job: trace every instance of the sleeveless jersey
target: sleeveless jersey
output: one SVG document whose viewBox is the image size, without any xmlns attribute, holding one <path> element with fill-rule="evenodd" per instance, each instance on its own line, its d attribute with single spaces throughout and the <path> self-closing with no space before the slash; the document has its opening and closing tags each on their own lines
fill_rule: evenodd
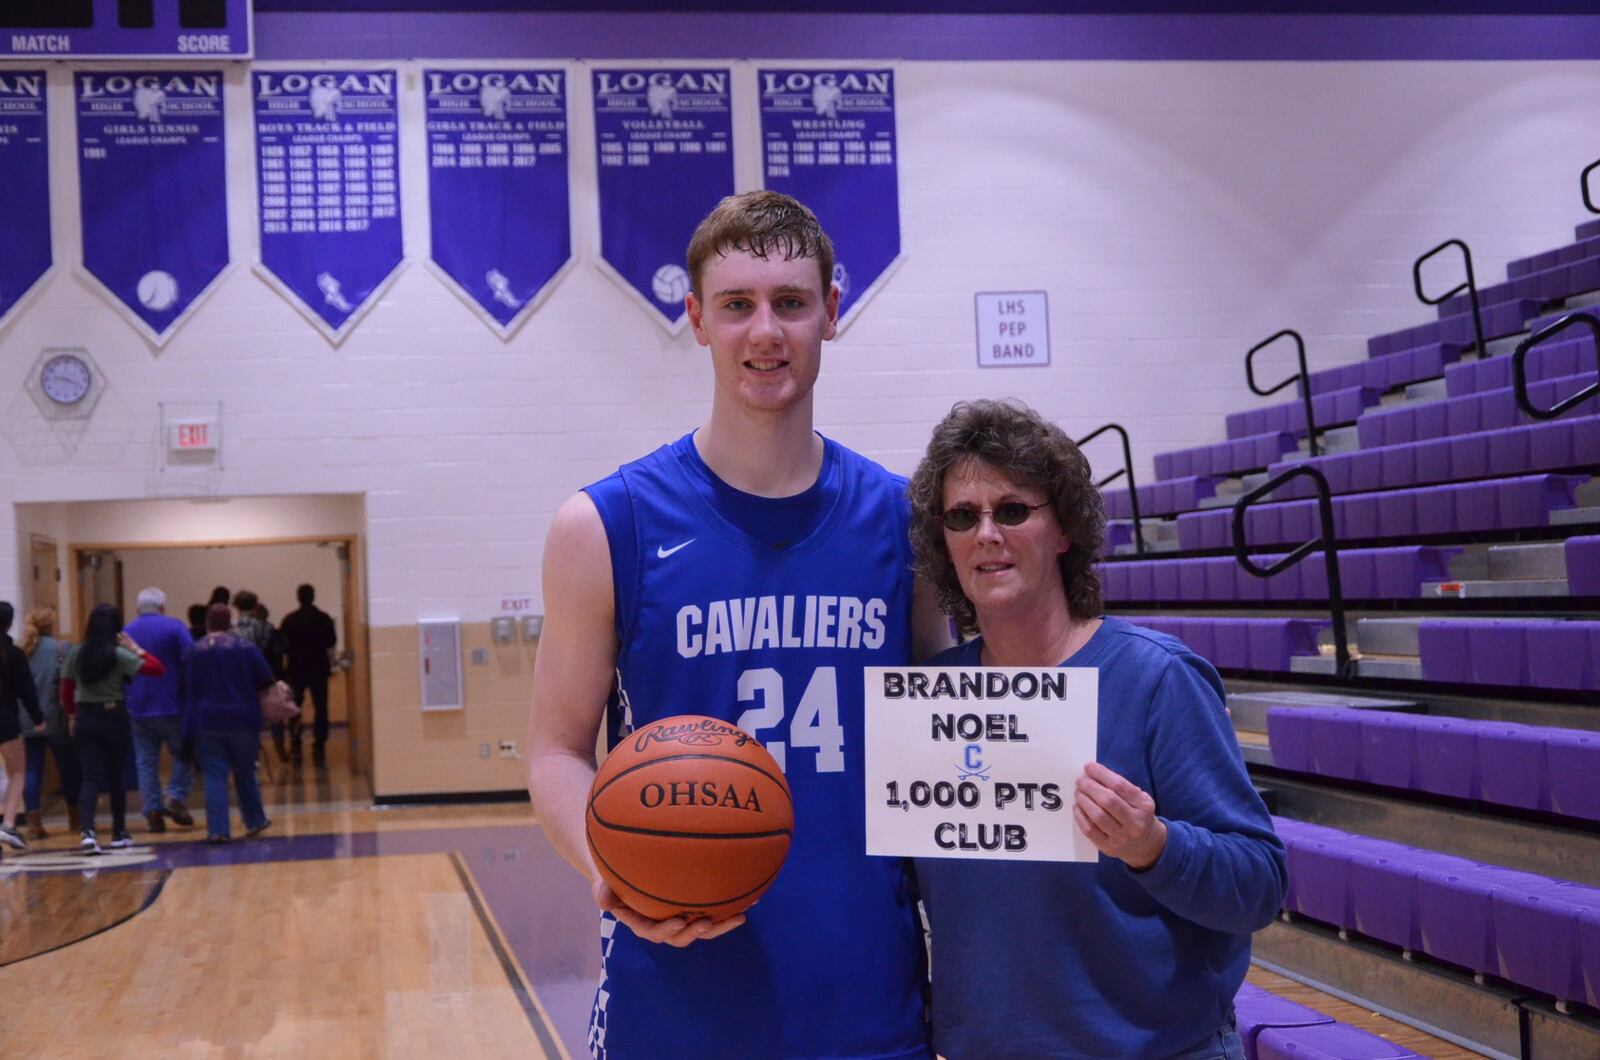
<svg viewBox="0 0 1600 1060">
<path fill-rule="evenodd" d="M 704 714 L 737 724 L 757 736 L 783 767 L 794 797 L 795 831 L 789 856 L 771 889 L 748 912 L 748 923 L 721 937 L 679 949 L 640 940 L 608 914 L 602 917 L 602 976 L 591 1018 L 590 1051 L 599 1057 L 929 1057 L 924 946 L 904 862 L 865 856 L 862 666 L 906 664 L 910 657 L 911 576 L 904 479 L 825 438 L 837 490 L 810 534 L 778 550 L 741 531 L 692 477 L 692 436 L 631 463 L 587 490 L 601 513 L 612 553 L 620 648 L 610 712 L 612 743 L 629 728 L 677 714 Z"/>
</svg>

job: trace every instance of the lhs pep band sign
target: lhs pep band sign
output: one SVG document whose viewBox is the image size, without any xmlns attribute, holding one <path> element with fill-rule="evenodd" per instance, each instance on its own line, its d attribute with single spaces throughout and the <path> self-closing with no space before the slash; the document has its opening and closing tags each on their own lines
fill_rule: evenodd
<svg viewBox="0 0 1600 1060">
<path fill-rule="evenodd" d="M 1072 810 L 1076 778 L 1097 753 L 1098 670 L 1083 668 L 867 668 L 865 675 L 865 754 L 867 854 L 1028 861 L 1095 862 L 1099 853 L 1077 827 Z"/>
</svg>

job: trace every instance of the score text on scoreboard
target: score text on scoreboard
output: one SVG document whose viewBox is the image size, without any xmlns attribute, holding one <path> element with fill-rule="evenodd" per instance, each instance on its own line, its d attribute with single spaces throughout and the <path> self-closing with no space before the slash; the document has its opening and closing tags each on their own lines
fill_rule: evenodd
<svg viewBox="0 0 1600 1060">
<path fill-rule="evenodd" d="M 99 58 L 184 60 L 250 59 L 253 55 L 253 0 L 3 0 L 0 4 L 0 59 L 95 59 Z"/>
</svg>

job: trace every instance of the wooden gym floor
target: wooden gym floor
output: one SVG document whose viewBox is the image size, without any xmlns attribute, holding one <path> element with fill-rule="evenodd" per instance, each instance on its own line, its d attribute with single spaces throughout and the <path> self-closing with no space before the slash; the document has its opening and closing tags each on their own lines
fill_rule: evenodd
<svg viewBox="0 0 1600 1060">
<path fill-rule="evenodd" d="M 135 848 L 94 858 L 78 855 L 61 811 L 46 818 L 53 837 L 0 860 L 0 1056 L 20 1058 L 162 1056 L 207 1058 L 582 1057 L 598 965 L 597 925 L 587 888 L 545 842 L 527 805 L 373 808 L 365 784 L 349 777 L 336 730 L 326 770 L 275 764 L 262 789 L 274 826 L 261 837 L 207 846 L 197 806 L 197 828 L 147 835 L 135 792 L 128 797 Z M 1477 1055 L 1261 969 L 1251 969 L 1251 981 L 1432 1057 L 1459 1058 Z M 109 832 L 102 798 L 101 835 Z"/>
</svg>

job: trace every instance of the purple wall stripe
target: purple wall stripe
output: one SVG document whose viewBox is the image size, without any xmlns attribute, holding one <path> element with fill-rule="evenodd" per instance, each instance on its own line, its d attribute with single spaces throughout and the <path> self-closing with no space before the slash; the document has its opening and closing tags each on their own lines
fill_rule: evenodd
<svg viewBox="0 0 1600 1060">
<path fill-rule="evenodd" d="M 1412 60 L 1576 60 L 1600 58 L 1600 15 L 1356 15 L 975 15 L 490 12 L 460 13 L 416 12 L 405 13 L 261 12 L 256 17 L 257 57 L 263 60 L 342 59 L 350 60 L 443 59 L 732 59 L 1300 61 Z"/>
</svg>

